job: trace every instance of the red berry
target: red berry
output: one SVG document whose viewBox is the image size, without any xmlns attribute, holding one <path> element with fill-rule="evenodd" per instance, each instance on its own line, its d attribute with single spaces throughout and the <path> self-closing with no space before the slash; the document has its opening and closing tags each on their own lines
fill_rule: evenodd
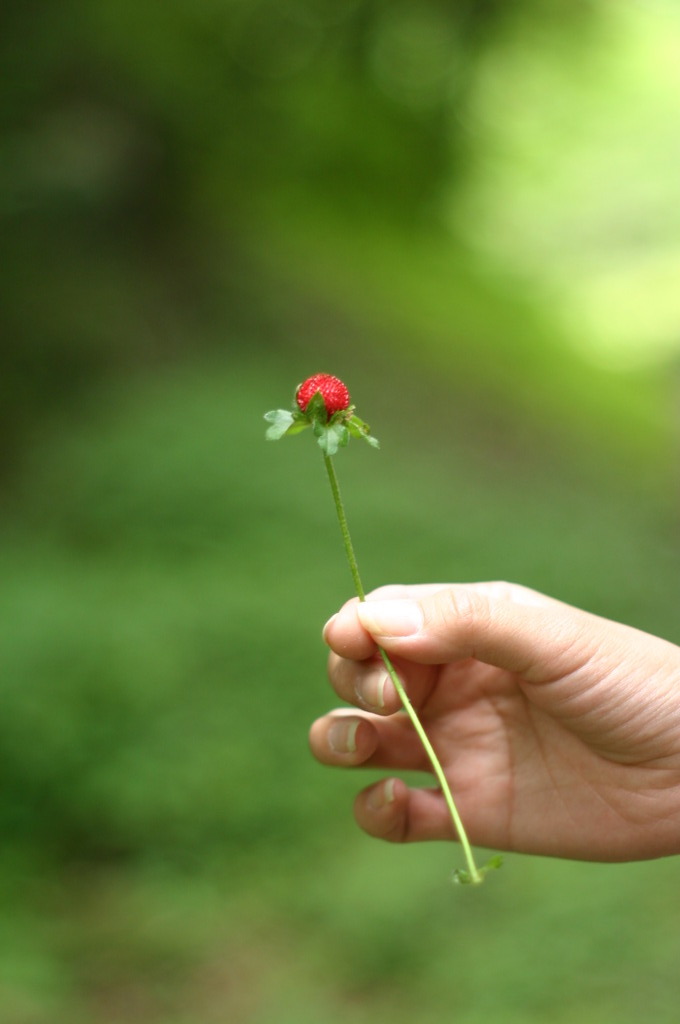
<svg viewBox="0 0 680 1024">
<path fill-rule="evenodd" d="M 296 400 L 300 409 L 304 412 L 315 394 L 320 391 L 326 410 L 329 416 L 348 408 L 350 403 L 350 397 L 348 389 L 342 381 L 336 377 L 323 373 L 319 373 L 312 376 L 299 385 L 296 394 Z"/>
</svg>

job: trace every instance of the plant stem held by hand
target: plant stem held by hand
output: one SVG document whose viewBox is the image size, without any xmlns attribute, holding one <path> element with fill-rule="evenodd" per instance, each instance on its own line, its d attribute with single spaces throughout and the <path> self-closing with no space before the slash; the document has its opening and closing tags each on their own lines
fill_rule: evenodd
<svg viewBox="0 0 680 1024">
<path fill-rule="evenodd" d="M 342 381 L 328 374 L 316 374 L 299 385 L 296 391 L 296 407 L 291 410 L 275 410 L 266 414 L 265 418 L 269 424 L 266 435 L 268 440 L 277 440 L 286 435 L 296 433 L 311 425 L 322 452 L 346 554 L 356 593 L 360 601 L 365 601 L 366 597 L 353 546 L 332 456 L 341 448 L 347 445 L 351 436 L 362 438 L 374 447 L 378 447 L 378 442 L 370 433 L 369 427 L 355 415 L 348 390 Z M 494 857 L 481 869 L 476 866 L 471 847 L 447 780 L 436 753 L 408 696 L 401 680 L 385 650 L 379 647 L 379 652 L 393 685 L 427 755 L 447 806 L 455 831 L 462 846 L 467 867 L 454 873 L 454 880 L 463 884 L 480 884 L 488 870 L 499 866 L 500 858 Z"/>
</svg>

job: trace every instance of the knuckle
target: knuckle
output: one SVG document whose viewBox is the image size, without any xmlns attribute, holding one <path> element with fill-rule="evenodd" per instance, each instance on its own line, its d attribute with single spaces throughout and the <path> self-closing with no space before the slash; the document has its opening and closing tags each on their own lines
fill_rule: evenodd
<svg viewBox="0 0 680 1024">
<path fill-rule="evenodd" d="M 473 587 L 459 586 L 447 588 L 440 592 L 435 603 L 436 610 L 440 620 L 440 624 L 448 628 L 455 627 L 457 632 L 466 633 L 470 628 L 488 620 L 490 613 L 489 597 Z"/>
</svg>

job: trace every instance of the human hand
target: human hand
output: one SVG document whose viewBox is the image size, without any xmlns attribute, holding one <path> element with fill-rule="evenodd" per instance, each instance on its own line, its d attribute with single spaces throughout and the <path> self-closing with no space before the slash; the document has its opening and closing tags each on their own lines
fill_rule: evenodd
<svg viewBox="0 0 680 1024">
<path fill-rule="evenodd" d="M 373 592 L 366 602 L 350 601 L 327 624 L 324 637 L 331 648 L 328 672 L 337 695 L 361 710 L 337 710 L 313 723 L 310 735 L 311 750 L 323 764 L 385 768 L 390 771 L 428 770 L 428 761 L 378 654 L 379 644 L 393 661 L 439 757 L 472 842 L 480 846 L 580 859 L 610 861 L 641 859 L 680 853 L 680 648 L 638 630 L 594 616 L 520 586 L 501 582 L 460 585 L 391 586 Z M 439 790 L 409 788 L 402 780 L 389 778 L 359 793 L 355 806 L 356 821 L 371 835 L 397 842 L 453 838 L 453 826 Z"/>
</svg>

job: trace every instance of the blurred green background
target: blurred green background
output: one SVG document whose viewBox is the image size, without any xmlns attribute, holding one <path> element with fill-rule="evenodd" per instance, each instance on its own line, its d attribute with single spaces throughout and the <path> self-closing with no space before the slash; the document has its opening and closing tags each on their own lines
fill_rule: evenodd
<svg viewBox="0 0 680 1024">
<path fill-rule="evenodd" d="M 33 0 L 3 7 L 0 166 L 0 481 L 0 1004 L 3 1024 L 392 1024 L 676 1021 L 678 992 L 677 860 L 613 867 L 514 857 L 479 891 L 449 885 L 459 852 L 446 844 L 398 849 L 369 840 L 351 822 L 352 794 L 371 778 L 321 768 L 307 751 L 307 725 L 332 705 L 319 630 L 351 589 L 318 451 L 308 437 L 266 445 L 262 413 L 291 401 L 296 383 L 319 369 L 342 376 L 383 445 L 380 454 L 355 443 L 337 464 L 366 583 L 509 578 L 680 642 L 676 466 L 680 356 L 680 12 L 672 1 L 540 0 L 172 0 L 164 4 Z"/>
</svg>

